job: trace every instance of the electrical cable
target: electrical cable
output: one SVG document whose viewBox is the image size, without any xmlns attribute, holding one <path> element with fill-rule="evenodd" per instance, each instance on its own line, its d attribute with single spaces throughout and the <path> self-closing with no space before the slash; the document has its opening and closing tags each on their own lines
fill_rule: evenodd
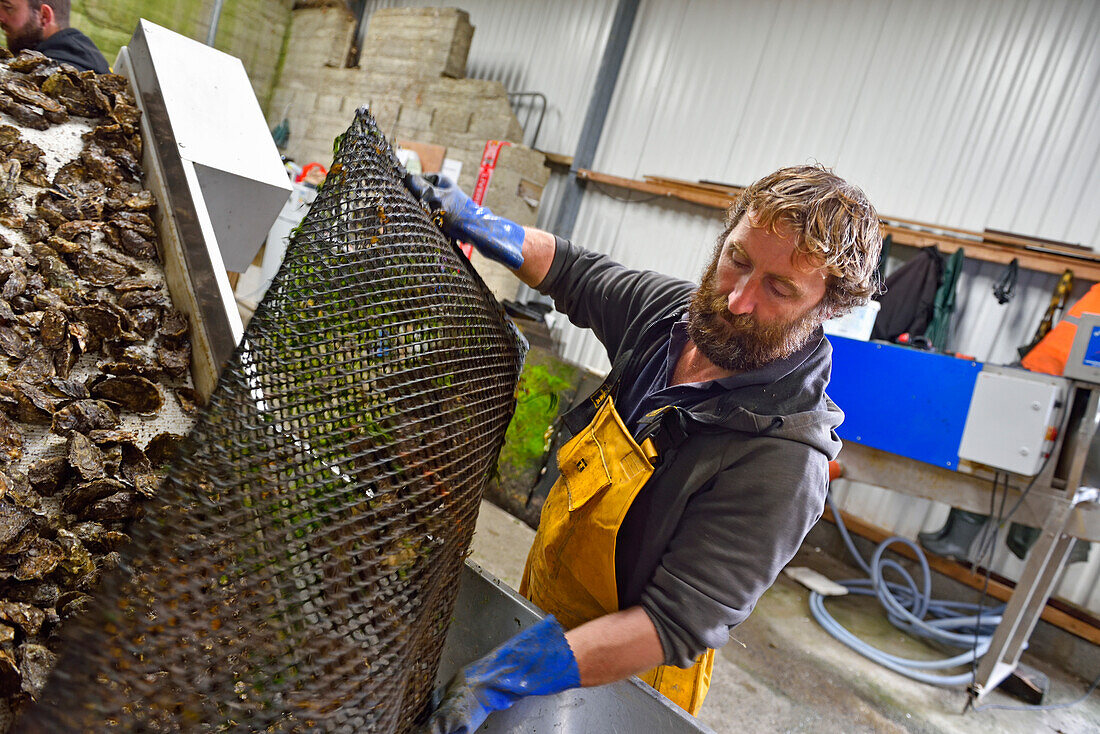
<svg viewBox="0 0 1100 734">
<path fill-rule="evenodd" d="M 994 628 L 1000 621 L 1003 607 L 980 611 L 975 604 L 938 600 L 931 598 L 931 571 L 922 549 L 911 540 L 897 536 L 888 538 L 878 545 L 869 565 L 855 547 L 831 494 L 827 499 L 846 547 L 869 578 L 847 580 L 838 582 L 853 594 L 877 597 L 886 610 L 889 621 L 896 627 L 913 635 L 964 649 L 963 653 L 940 660 L 917 660 L 904 658 L 887 653 L 859 638 L 836 621 L 825 607 L 824 597 L 816 592 L 810 593 L 810 609 L 815 620 L 836 639 L 865 657 L 914 680 L 947 687 L 966 686 L 974 680 L 973 673 L 941 674 L 926 672 L 969 665 L 988 650 Z M 883 557 L 886 550 L 894 544 L 902 544 L 912 549 L 920 565 L 922 582 L 919 586 L 914 578 L 900 563 Z M 890 570 L 902 577 L 902 583 L 887 581 L 883 575 Z"/>
<path fill-rule="evenodd" d="M 1002 521 L 1002 523 L 1007 523 L 1012 518 L 1034 486 L 1039 476 L 1042 476 L 1051 457 L 1049 453 L 1045 459 L 1038 472 L 1033 476 L 1024 490 L 1017 499 Z"/>
<path fill-rule="evenodd" d="M 898 536 L 888 538 L 878 545 L 869 565 L 857 550 L 831 493 L 826 498 L 845 546 L 869 578 L 838 581 L 852 594 L 878 597 L 886 610 L 889 621 L 896 627 L 911 634 L 958 647 L 968 648 L 966 652 L 940 660 L 917 660 L 904 658 L 887 653 L 861 639 L 838 622 L 825 608 L 824 596 L 812 590 L 810 594 L 810 609 L 815 620 L 833 637 L 855 651 L 889 669 L 917 681 L 946 687 L 969 686 L 976 678 L 977 660 L 989 650 L 993 632 L 1001 620 L 1005 605 L 985 609 L 996 546 L 997 531 L 1009 520 L 1035 482 L 1034 477 L 1008 514 L 1005 509 L 1010 486 L 1009 474 L 1005 473 L 999 508 L 996 497 L 1002 474 L 998 471 L 994 476 L 990 500 L 990 518 L 995 521 L 979 545 L 977 568 L 985 555 L 990 557 L 985 565 L 985 581 L 977 604 L 932 599 L 930 593 L 931 575 L 926 556 L 921 548 L 911 540 Z M 988 710 L 1043 711 L 1069 708 L 1085 701 L 1100 684 L 1099 675 L 1082 696 L 1070 702 L 1042 705 L 974 704 L 971 696 L 966 707 L 977 712 Z M 923 582 L 920 588 L 905 568 L 895 561 L 883 558 L 884 551 L 896 543 L 906 545 L 913 551 L 921 568 Z M 942 675 L 923 672 L 961 666 L 970 665 L 970 673 Z M 893 570 L 901 576 L 902 583 L 884 581 L 885 570 Z"/>
</svg>

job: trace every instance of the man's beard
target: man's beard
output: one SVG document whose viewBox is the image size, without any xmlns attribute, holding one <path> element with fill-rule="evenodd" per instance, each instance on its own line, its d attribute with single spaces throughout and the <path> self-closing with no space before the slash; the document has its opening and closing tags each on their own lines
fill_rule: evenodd
<svg viewBox="0 0 1100 734">
<path fill-rule="evenodd" d="M 35 48 L 44 38 L 44 32 L 35 15 L 31 14 L 23 26 L 10 32 L 6 33 L 7 47 L 14 55 L 23 50 Z"/>
<path fill-rule="evenodd" d="M 715 286 L 717 263 L 716 259 L 705 274 L 689 305 L 687 327 L 689 337 L 702 354 L 715 365 L 724 369 L 739 372 L 757 369 L 775 360 L 786 358 L 804 346 L 822 321 L 822 309 L 820 305 L 791 321 L 778 323 L 760 323 L 750 314 L 730 314 L 727 296 L 717 292 Z"/>
</svg>

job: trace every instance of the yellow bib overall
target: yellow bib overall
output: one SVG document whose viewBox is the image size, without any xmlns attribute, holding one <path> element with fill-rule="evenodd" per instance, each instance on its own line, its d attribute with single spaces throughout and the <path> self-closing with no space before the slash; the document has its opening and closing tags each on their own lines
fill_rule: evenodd
<svg viewBox="0 0 1100 734">
<path fill-rule="evenodd" d="M 631 504 L 653 472 L 657 452 L 651 438 L 644 439 L 640 447 L 631 436 L 608 395 L 602 399 L 591 422 L 562 447 L 557 456 L 560 473 L 543 506 L 539 527 L 528 557 L 520 589 L 521 594 L 558 619 L 565 629 L 571 629 L 588 621 L 619 610 L 615 560 L 617 534 Z M 698 712 L 709 688 L 714 650 L 706 650 L 688 670 L 662 664 L 639 677 L 693 715 Z"/>
</svg>

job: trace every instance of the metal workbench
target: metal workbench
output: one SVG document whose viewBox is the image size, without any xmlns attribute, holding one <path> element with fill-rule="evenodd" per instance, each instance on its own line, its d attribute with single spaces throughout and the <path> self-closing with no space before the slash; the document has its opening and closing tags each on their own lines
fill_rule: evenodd
<svg viewBox="0 0 1100 734">
<path fill-rule="evenodd" d="M 979 363 L 928 353 L 917 353 L 890 345 L 858 342 L 830 337 L 834 345 L 834 378 L 828 393 L 845 409 L 856 414 L 841 430 L 845 442 L 839 458 L 847 480 L 947 504 L 987 515 L 996 474 L 992 468 L 959 460 L 957 447 L 969 400 L 975 377 L 982 369 Z M 1026 565 L 1010 598 L 987 653 L 980 660 L 971 694 L 979 700 L 1014 672 L 1045 605 L 1057 585 L 1076 538 L 1100 542 L 1100 506 L 1096 487 L 1100 485 L 1100 446 L 1096 442 L 1100 384 L 1068 380 L 1067 396 L 1049 458 L 1035 477 L 1001 473 L 1010 477 L 1005 506 L 1017 508 L 1011 520 L 1040 528 L 1042 534 L 1028 554 Z M 873 412 L 879 424 L 874 428 L 860 422 Z M 927 430 L 928 423 L 938 426 L 937 431 Z"/>
</svg>

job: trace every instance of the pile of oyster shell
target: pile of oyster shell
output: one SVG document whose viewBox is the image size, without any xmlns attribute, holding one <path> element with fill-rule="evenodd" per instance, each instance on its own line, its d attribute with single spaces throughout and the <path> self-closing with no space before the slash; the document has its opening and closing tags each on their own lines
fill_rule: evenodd
<svg viewBox="0 0 1100 734">
<path fill-rule="evenodd" d="M 117 548 L 128 540 L 126 530 L 159 483 L 158 470 L 170 456 L 197 400 L 189 382 L 190 347 L 188 318 L 173 309 L 158 260 L 153 194 L 142 186 L 140 112 L 125 77 L 78 71 L 33 51 L 0 61 L 0 710 L 0 724 L 39 692 L 53 663 L 63 621 L 86 607 L 104 572 L 118 563 Z M 156 432 L 158 417 L 174 411 L 176 431 Z M 62 152 L 50 151 L 55 139 Z"/>
</svg>

